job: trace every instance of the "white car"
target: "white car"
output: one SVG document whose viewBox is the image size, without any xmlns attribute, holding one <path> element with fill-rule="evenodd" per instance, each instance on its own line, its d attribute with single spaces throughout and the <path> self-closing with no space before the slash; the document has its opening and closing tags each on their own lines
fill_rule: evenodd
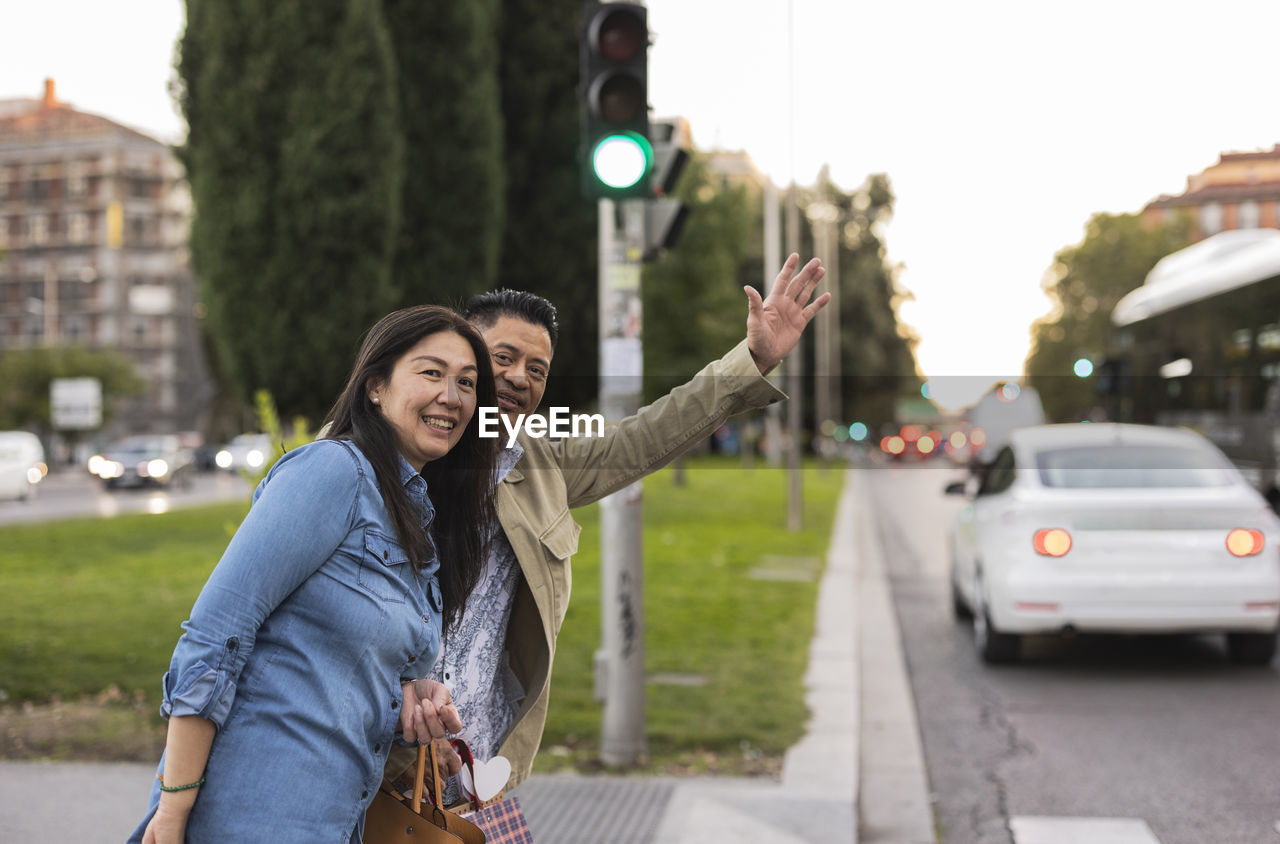
<svg viewBox="0 0 1280 844">
<path fill-rule="evenodd" d="M 237 436 L 215 455 L 215 463 L 218 468 L 230 470 L 243 470 L 251 472 L 258 472 L 273 454 L 273 447 L 268 434 L 246 433 Z"/>
<path fill-rule="evenodd" d="M 972 617 L 977 647 L 984 662 L 1012 661 L 1018 657 L 1022 635 L 1078 631 L 1124 633 L 1225 632 L 1230 658 L 1240 664 L 1269 665 L 1275 654 L 1280 611 L 1280 519 L 1215 445 L 1193 431 L 1152 426 L 1078 423 L 1017 429 L 985 470 L 969 504 L 960 511 L 951 531 L 953 605 L 959 618 Z M 966 494 L 964 483 L 953 483 L 946 492 Z"/>
<path fill-rule="evenodd" d="M 24 431 L 2 431 L 0 435 L 0 499 L 28 500 L 33 496 L 37 485 L 46 475 L 48 471 L 41 442 L 35 435 Z"/>
</svg>

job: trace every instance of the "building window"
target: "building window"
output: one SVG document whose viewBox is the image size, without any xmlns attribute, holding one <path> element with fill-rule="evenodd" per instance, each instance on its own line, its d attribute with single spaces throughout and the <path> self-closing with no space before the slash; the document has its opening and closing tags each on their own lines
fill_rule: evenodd
<svg viewBox="0 0 1280 844">
<path fill-rule="evenodd" d="M 82 197 L 88 193 L 89 182 L 87 161 L 70 161 L 67 166 L 67 186 L 69 197 Z"/>
<path fill-rule="evenodd" d="M 1260 224 L 1260 210 L 1256 201 L 1248 200 L 1241 203 L 1239 207 L 1239 228 L 1244 229 L 1251 229 L 1258 228 Z"/>
<path fill-rule="evenodd" d="M 28 241 L 30 245 L 41 246 L 47 244 L 49 237 L 49 230 L 48 219 L 43 215 L 31 215 L 28 219 Z"/>
<path fill-rule="evenodd" d="M 80 212 L 69 215 L 68 222 L 68 241 L 73 244 L 81 244 L 86 243 L 89 239 L 89 219 L 87 213 Z"/>
<path fill-rule="evenodd" d="M 1205 235 L 1211 235 L 1222 231 L 1223 219 L 1223 208 L 1218 202 L 1208 202 L 1200 208 L 1200 227 Z"/>
</svg>

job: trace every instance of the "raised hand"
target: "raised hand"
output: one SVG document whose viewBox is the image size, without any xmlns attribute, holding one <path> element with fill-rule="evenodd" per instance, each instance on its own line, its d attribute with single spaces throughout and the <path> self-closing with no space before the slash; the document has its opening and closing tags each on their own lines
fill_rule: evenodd
<svg viewBox="0 0 1280 844">
<path fill-rule="evenodd" d="M 800 257 L 793 252 L 785 261 L 767 297 L 762 300 L 758 292 L 751 286 L 743 287 L 749 302 L 747 325 L 748 348 L 762 374 L 768 372 L 790 353 L 812 319 L 830 300 L 830 293 L 824 293 L 810 303 L 810 297 L 825 274 L 825 269 L 818 258 L 813 258 L 797 273 Z"/>
</svg>

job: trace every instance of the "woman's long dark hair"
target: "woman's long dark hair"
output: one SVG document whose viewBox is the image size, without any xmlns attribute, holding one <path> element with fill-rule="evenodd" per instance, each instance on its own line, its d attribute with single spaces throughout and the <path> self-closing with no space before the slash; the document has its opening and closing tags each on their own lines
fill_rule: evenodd
<svg viewBox="0 0 1280 844">
<path fill-rule="evenodd" d="M 403 486 L 400 471 L 401 452 L 395 430 L 369 398 L 372 387 L 390 382 L 396 362 L 423 338 L 439 332 L 453 332 L 467 341 L 475 354 L 478 373 L 476 381 L 477 408 L 497 405 L 489 351 L 481 335 L 459 314 L 440 306 L 417 306 L 396 311 L 381 319 L 365 336 L 348 381 L 328 415 L 328 439 L 352 439 L 373 466 L 384 502 L 413 566 L 422 568 L 430 558 L 430 540 L 434 538 L 440 562 L 438 578 L 443 596 L 443 620 L 446 631 L 459 619 L 467 597 L 476 585 L 485 561 L 490 530 L 497 524 L 494 477 L 499 439 L 478 436 L 479 412 L 474 413 L 457 444 L 442 457 L 417 468 L 426 481 L 435 513 L 430 536 Z"/>
</svg>

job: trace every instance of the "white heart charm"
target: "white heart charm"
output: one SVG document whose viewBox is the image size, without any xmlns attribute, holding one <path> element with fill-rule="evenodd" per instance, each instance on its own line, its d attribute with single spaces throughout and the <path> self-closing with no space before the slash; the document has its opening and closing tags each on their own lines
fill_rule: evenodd
<svg viewBox="0 0 1280 844">
<path fill-rule="evenodd" d="M 482 803 L 489 801 L 502 792 L 511 776 L 511 763 L 506 757 L 497 756 L 484 763 L 476 758 L 474 762 L 475 777 L 473 782 L 470 770 L 464 765 L 459 775 L 460 782 L 465 790 L 476 795 L 478 801 Z"/>
</svg>

